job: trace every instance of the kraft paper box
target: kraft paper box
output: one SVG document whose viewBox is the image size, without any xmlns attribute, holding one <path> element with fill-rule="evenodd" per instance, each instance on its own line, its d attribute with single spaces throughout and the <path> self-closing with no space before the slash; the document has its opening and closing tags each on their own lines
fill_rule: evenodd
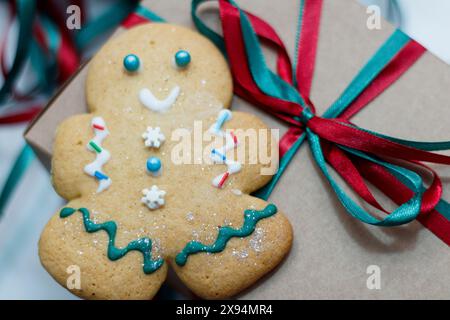
<svg viewBox="0 0 450 320">
<path fill-rule="evenodd" d="M 349 299 L 450 298 L 450 252 L 447 246 L 417 222 L 394 228 L 379 228 L 366 225 L 349 216 L 342 207 L 314 162 L 306 143 L 292 162 L 269 200 L 279 206 L 289 217 L 294 229 L 294 244 L 290 254 L 281 266 L 239 297 L 253 299 Z M 361 127 L 402 138 L 426 141 L 448 140 L 450 136 L 450 67 L 427 52 L 402 78 L 351 120 Z M 366 25 L 368 16 L 365 8 L 355 1 L 325 0 L 322 16 L 316 68 L 311 97 L 320 114 L 331 105 L 365 63 L 395 29 L 383 20 L 380 30 L 369 30 Z M 44 164 L 49 166 L 55 129 L 64 118 L 86 111 L 84 87 L 87 68 L 85 66 L 55 97 L 46 109 L 27 131 L 25 136 Z M 266 19 L 272 24 L 290 49 L 294 47 L 298 1 L 239 0 L 241 6 Z M 170 22 L 193 27 L 190 15 L 190 1 L 169 0 L 153 1 L 143 1 L 143 4 Z M 284 124 L 235 96 L 232 106 L 232 110 L 242 110 L 259 115 L 273 128 L 281 128 L 281 134 L 287 129 Z M 380 267 L 381 289 L 369 289 L 366 283 L 372 272 L 372 266 Z M 436 166 L 443 178 L 445 198 L 450 198 L 450 169 Z M 211 26 L 219 27 L 216 8 L 206 6 L 202 13 L 209 21 Z"/>
</svg>

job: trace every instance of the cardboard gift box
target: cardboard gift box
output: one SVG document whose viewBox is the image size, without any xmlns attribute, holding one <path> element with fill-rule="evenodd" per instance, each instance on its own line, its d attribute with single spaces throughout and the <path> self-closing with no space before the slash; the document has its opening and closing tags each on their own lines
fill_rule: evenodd
<svg viewBox="0 0 450 320">
<path fill-rule="evenodd" d="M 272 273 L 239 297 L 253 299 L 367 299 L 450 298 L 450 253 L 447 245 L 416 221 L 404 226 L 388 228 L 368 226 L 348 215 L 315 164 L 308 147 L 304 145 L 289 166 L 269 200 L 279 206 L 288 216 L 294 228 L 294 245 L 287 259 Z M 448 140 L 450 136 L 449 110 L 450 67 L 427 51 L 405 75 L 351 120 L 361 127 L 401 138 L 428 141 Z M 382 20 L 380 29 L 368 30 L 367 25 L 368 15 L 365 8 L 355 1 L 326 0 L 323 7 L 316 65 L 311 97 L 320 114 L 333 103 L 361 68 L 393 31 L 394 27 Z M 56 94 L 47 107 L 26 131 L 25 137 L 45 166 L 49 168 L 55 129 L 62 120 L 72 115 L 86 112 L 84 85 L 87 70 L 86 65 Z M 298 6 L 296 1 L 245 0 L 240 0 L 239 5 L 266 19 L 277 31 L 289 49 L 294 47 Z M 167 0 L 163 1 L 145 0 L 142 4 L 172 23 L 193 27 L 190 15 L 190 1 Z M 235 96 L 231 109 L 255 113 L 273 128 L 280 128 L 282 133 L 288 128 L 279 121 Z M 443 178 L 444 198 L 450 198 L 449 183 L 450 169 L 435 166 Z M 206 6 L 202 13 L 211 25 L 219 29 L 216 9 Z M 368 284 L 374 271 L 379 272 L 381 286 L 374 288 Z"/>
</svg>

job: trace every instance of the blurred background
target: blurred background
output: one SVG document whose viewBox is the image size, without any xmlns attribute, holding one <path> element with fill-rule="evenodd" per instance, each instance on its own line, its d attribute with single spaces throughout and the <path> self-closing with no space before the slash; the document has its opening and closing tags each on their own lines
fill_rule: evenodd
<svg viewBox="0 0 450 320">
<path fill-rule="evenodd" d="M 75 297 L 52 280 L 40 264 L 37 252 L 37 244 L 41 230 L 47 221 L 64 203 L 56 194 L 51 185 L 48 173 L 25 145 L 22 135 L 28 123 L 57 89 L 83 61 L 89 58 L 127 14 L 132 11 L 137 1 L 98 0 L 56 1 L 44 0 L 8 1 L 0 0 L 0 191 L 0 299 L 75 299 Z M 364 5 L 378 5 L 385 17 L 444 61 L 450 64 L 450 43 L 447 38 L 450 27 L 450 0 L 359 0 Z M 70 4 L 75 4 L 82 8 L 81 15 L 82 26 L 80 30 L 69 30 L 65 27 L 66 11 Z M 31 1 L 37 4 L 35 11 L 25 12 L 25 16 L 17 17 L 18 8 L 25 10 Z M 297 6 L 296 1 L 282 0 L 279 5 Z M 161 298 L 176 297 L 166 289 L 160 294 Z M 19 28 L 29 28 L 29 32 L 19 37 Z M 190 6 L 190 0 L 183 0 L 185 6 Z"/>
</svg>

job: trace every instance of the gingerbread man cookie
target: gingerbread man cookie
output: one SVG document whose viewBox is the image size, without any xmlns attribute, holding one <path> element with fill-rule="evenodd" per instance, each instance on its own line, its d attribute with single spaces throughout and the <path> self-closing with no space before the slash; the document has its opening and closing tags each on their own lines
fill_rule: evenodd
<svg viewBox="0 0 450 320">
<path fill-rule="evenodd" d="M 252 156 L 252 148 L 272 155 L 277 149 L 276 141 L 269 135 L 266 141 L 247 142 L 246 132 L 268 132 L 266 125 L 253 115 L 228 110 L 232 97 L 232 82 L 226 62 L 219 51 L 204 37 L 183 27 L 155 23 L 141 25 L 127 31 L 108 42 L 90 62 L 86 85 L 86 95 L 90 113 L 72 117 L 60 124 L 55 138 L 52 165 L 52 181 L 57 192 L 68 201 L 67 205 L 51 218 L 41 235 L 39 253 L 43 265 L 60 284 L 66 286 L 70 268 L 76 265 L 80 273 L 80 288 L 70 288 L 74 294 L 87 299 L 149 299 L 155 295 L 166 278 L 169 267 L 173 269 L 180 280 L 198 296 L 213 299 L 230 297 L 250 286 L 280 263 L 291 247 L 292 231 L 288 220 L 274 205 L 248 195 L 268 183 L 272 175 L 261 173 L 272 165 Z"/>
</svg>

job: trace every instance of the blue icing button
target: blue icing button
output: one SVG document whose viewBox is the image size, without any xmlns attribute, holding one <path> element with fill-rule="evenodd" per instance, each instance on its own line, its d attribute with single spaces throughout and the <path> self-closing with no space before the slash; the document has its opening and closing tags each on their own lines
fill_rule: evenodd
<svg viewBox="0 0 450 320">
<path fill-rule="evenodd" d="M 147 159 L 147 168 L 149 172 L 154 173 L 158 173 L 161 168 L 161 160 L 157 157 L 151 157 Z"/>
<path fill-rule="evenodd" d="M 133 54 L 129 54 L 124 58 L 123 62 L 124 68 L 129 72 L 135 72 L 139 69 L 140 63 L 140 61 L 137 55 Z"/>
<path fill-rule="evenodd" d="M 175 62 L 178 67 L 183 68 L 187 66 L 190 62 L 191 61 L 191 57 L 188 51 L 183 50 L 179 50 L 175 55 Z"/>
</svg>

